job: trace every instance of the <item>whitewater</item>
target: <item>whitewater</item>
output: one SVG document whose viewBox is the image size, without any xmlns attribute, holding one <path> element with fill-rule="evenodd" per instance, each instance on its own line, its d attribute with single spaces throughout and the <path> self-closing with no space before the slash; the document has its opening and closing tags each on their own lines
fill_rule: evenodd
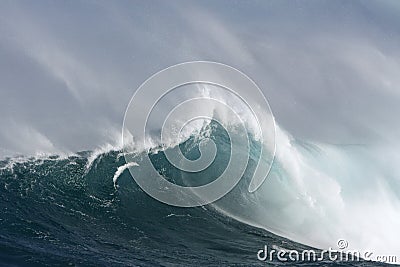
<svg viewBox="0 0 400 267">
<path fill-rule="evenodd" d="M 265 243 L 299 251 L 312 247 L 323 249 L 336 246 L 337 239 L 345 239 L 352 250 L 371 250 L 376 255 L 398 255 L 397 245 L 399 219 L 395 214 L 399 204 L 396 189 L 398 181 L 386 168 L 390 162 L 380 161 L 368 146 L 343 146 L 319 144 L 296 140 L 278 127 L 277 136 L 277 151 L 271 172 L 261 187 L 253 193 L 249 193 L 248 184 L 258 155 L 255 151 L 241 181 L 231 192 L 211 205 L 188 209 L 171 207 L 152 199 L 136 185 L 127 169 L 131 166 L 140 175 L 140 158 L 148 155 L 163 175 L 176 183 L 193 185 L 191 174 L 184 174 L 170 166 L 162 149 L 155 152 L 147 150 L 137 153 L 137 163 L 125 163 L 122 150 L 81 152 L 65 157 L 53 156 L 38 158 L 9 158 L 2 161 L 0 165 L 2 218 L 0 222 L 4 230 L 1 237 L 2 263 L 13 262 L 20 265 L 41 266 L 46 262 L 51 264 L 118 265 L 150 265 L 181 261 L 188 265 L 241 264 L 256 266 L 264 263 L 257 262 L 256 253 Z M 209 124 L 206 137 L 214 139 L 220 152 L 229 150 L 225 131 L 217 124 Z M 194 135 L 179 145 L 188 158 L 196 158 L 201 137 Z M 211 173 L 218 173 L 227 161 L 225 155 L 217 159 L 216 167 L 207 170 Z M 194 174 L 201 183 L 210 182 L 207 174 Z M 257 150 L 258 140 L 252 139 L 253 149 Z M 360 266 L 374 265 L 373 262 L 362 262 Z M 327 260 L 323 264 L 336 264 Z"/>
<path fill-rule="evenodd" d="M 248 192 L 247 187 L 240 184 L 231 193 L 211 205 L 220 212 L 247 224 L 258 227 L 297 242 L 322 249 L 335 248 L 338 240 L 346 240 L 348 244 L 347 251 L 370 251 L 377 255 L 398 255 L 400 251 L 397 249 L 400 219 L 398 215 L 400 182 L 396 175 L 398 168 L 395 163 L 395 152 L 391 153 L 385 148 L 386 153 L 382 154 L 382 147 L 355 144 L 337 145 L 308 142 L 296 139 L 278 126 L 276 135 L 277 143 L 276 156 L 270 173 L 267 179 L 259 189 L 253 193 Z M 251 170 L 247 170 L 244 176 L 251 176 Z M 120 168 L 116 175 L 121 174 Z M 124 169 L 130 167 L 125 164 Z M 257 141 L 253 140 L 257 146 Z"/>
<path fill-rule="evenodd" d="M 250 192 L 249 188 L 263 145 L 256 122 L 251 117 L 251 112 L 233 98 L 218 90 L 201 87 L 197 92 L 204 98 L 216 98 L 230 106 L 243 118 L 247 132 L 238 131 L 229 114 L 222 113 L 215 107 L 204 107 L 204 113 L 217 120 L 201 120 L 182 128 L 179 137 L 172 134 L 162 141 L 157 135 L 147 137 L 147 147 L 132 144 L 130 162 L 126 161 L 126 147 L 107 145 L 97 150 L 60 155 L 23 156 L 6 158 L 0 162 L 1 207 L 3 214 L 0 222 L 2 229 L 0 244 L 3 251 L 0 256 L 1 264 L 12 263 L 24 266 L 63 265 L 149 265 L 182 262 L 186 265 L 244 264 L 248 266 L 264 265 L 257 258 L 257 251 L 266 244 L 300 251 L 311 248 L 322 250 L 330 248 L 337 249 L 338 240 L 345 240 L 346 246 L 342 251 L 372 251 L 372 260 L 381 255 L 399 256 L 398 238 L 399 234 L 400 183 L 397 151 L 394 147 L 384 146 L 378 142 L 373 144 L 329 144 L 297 139 L 276 123 L 275 137 L 276 151 L 268 177 L 255 192 Z M 152 198 L 137 185 L 133 177 L 155 178 L 153 173 L 143 167 L 144 159 L 149 158 L 159 175 L 173 183 L 184 186 L 199 186 L 210 183 L 222 174 L 230 162 L 232 137 L 238 138 L 249 137 L 249 149 L 239 149 L 249 160 L 240 180 L 230 192 L 213 203 L 194 208 L 181 208 L 166 205 Z M 170 163 L 168 155 L 179 150 L 190 162 L 201 157 L 200 146 L 212 141 L 217 151 L 211 165 L 199 172 L 185 172 Z M 379 263 L 364 261 L 359 266 L 374 266 Z M 334 265 L 338 263 L 325 259 L 323 264 Z M 343 262 L 342 266 L 355 266 L 353 262 Z M 155 117 L 166 113 L 157 111 Z M 226 122 L 227 130 L 220 122 Z M 194 96 L 179 94 L 187 98 Z"/>
</svg>

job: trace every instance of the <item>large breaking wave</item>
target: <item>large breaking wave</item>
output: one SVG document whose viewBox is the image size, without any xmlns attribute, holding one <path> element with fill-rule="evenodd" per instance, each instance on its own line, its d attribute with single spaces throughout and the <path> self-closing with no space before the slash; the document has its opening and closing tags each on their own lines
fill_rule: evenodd
<svg viewBox="0 0 400 267">
<path fill-rule="evenodd" d="M 149 265 L 181 262 L 186 265 L 240 264 L 257 265 L 256 251 L 265 244 L 284 245 L 288 248 L 305 249 L 300 243 L 323 249 L 335 246 L 338 239 L 348 240 L 349 249 L 369 250 L 382 255 L 395 255 L 399 253 L 397 242 L 400 220 L 397 214 L 399 206 L 399 181 L 395 175 L 397 169 L 388 161 L 378 161 L 381 155 L 376 148 L 352 145 L 344 146 L 310 143 L 296 140 L 279 128 L 277 135 L 277 154 L 268 178 L 256 192 L 249 194 L 248 185 L 255 166 L 260 148 L 256 138 L 251 138 L 250 161 L 242 179 L 230 193 L 211 205 L 187 209 L 168 206 L 151 198 L 138 187 L 126 169 L 133 166 L 133 175 L 142 175 L 147 172 L 141 169 L 141 158 L 149 156 L 155 168 L 167 179 L 177 184 L 195 186 L 209 182 L 223 170 L 227 163 L 230 150 L 226 132 L 216 123 L 210 123 L 178 145 L 187 158 L 194 159 L 199 156 L 199 145 L 204 135 L 213 139 L 219 149 L 214 164 L 201 173 L 188 173 L 178 170 L 167 161 L 164 151 L 170 147 L 138 151 L 135 163 L 125 163 L 122 151 L 112 149 L 101 153 L 91 152 L 82 152 L 66 157 L 52 156 L 40 158 L 9 158 L 0 162 L 0 181 L 2 217 L 0 223 L 2 229 L 0 242 L 2 263 L 12 262 L 21 265 L 63 264 L 106 265 Z"/>
</svg>

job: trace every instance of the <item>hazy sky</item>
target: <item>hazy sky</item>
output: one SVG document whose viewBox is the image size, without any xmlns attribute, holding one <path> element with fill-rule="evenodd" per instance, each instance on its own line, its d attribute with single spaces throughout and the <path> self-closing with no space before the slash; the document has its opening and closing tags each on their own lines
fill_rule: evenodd
<svg viewBox="0 0 400 267">
<path fill-rule="evenodd" d="M 296 137 L 331 143 L 395 142 L 400 133 L 400 2 L 389 1 L 153 1 L 0 1 L 0 155 L 69 151 L 92 149 L 107 143 L 116 144 L 119 140 L 124 111 L 133 93 L 143 81 L 156 72 L 171 65 L 192 60 L 209 60 L 228 64 L 246 73 L 258 84 L 268 98 L 278 124 Z"/>
</svg>

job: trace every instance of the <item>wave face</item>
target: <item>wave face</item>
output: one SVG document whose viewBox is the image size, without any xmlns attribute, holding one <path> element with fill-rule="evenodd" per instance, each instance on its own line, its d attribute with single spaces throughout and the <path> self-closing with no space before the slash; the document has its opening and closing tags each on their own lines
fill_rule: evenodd
<svg viewBox="0 0 400 267">
<path fill-rule="evenodd" d="M 343 223 L 334 220 L 345 204 L 341 202 L 338 210 L 335 205 L 342 194 L 352 194 L 341 190 L 337 181 L 321 171 L 315 177 L 316 168 L 307 167 L 317 164 L 324 168 L 323 152 L 336 153 L 341 150 L 329 151 L 318 146 L 289 140 L 287 135 L 281 132 L 280 147 L 270 176 L 260 189 L 252 194 L 247 190 L 260 148 L 258 142 L 252 138 L 250 161 L 243 177 L 234 190 L 213 204 L 195 208 L 179 208 L 166 205 L 154 200 L 139 188 L 126 169 L 134 165 L 127 166 L 121 151 L 112 150 L 98 155 L 92 152 L 81 152 L 65 158 L 54 156 L 43 158 L 10 158 L 0 162 L 0 207 L 2 211 L 0 247 L 0 266 L 43 266 L 66 265 L 89 266 L 150 266 L 159 265 L 214 266 L 219 265 L 266 266 L 257 259 L 257 251 L 265 245 L 282 246 L 288 249 L 302 250 L 310 248 L 295 241 L 322 248 L 328 243 L 335 244 L 338 238 L 347 238 L 351 245 L 359 236 L 341 236 L 354 228 L 343 229 Z M 146 173 L 140 167 L 141 158 L 149 155 L 156 169 L 167 179 L 182 185 L 200 185 L 209 182 L 223 170 L 227 163 L 230 151 L 226 133 L 216 125 L 209 125 L 208 136 L 215 141 L 219 152 L 212 166 L 206 169 L 202 174 L 182 172 L 170 165 L 162 150 L 144 151 L 137 154 L 134 175 Z M 198 146 L 203 137 L 201 133 L 179 144 L 184 156 L 194 159 L 199 156 Z M 329 260 L 323 260 L 324 265 L 337 265 Z M 320 179 L 319 185 L 305 178 Z M 341 263 L 342 266 L 354 266 L 356 263 Z M 360 266 L 376 265 L 363 261 Z M 330 226 L 335 226 L 330 231 L 324 232 Z M 274 265 L 285 264 L 275 260 Z M 291 264 L 304 266 L 304 262 Z M 342 195 L 342 201 L 348 200 Z M 344 160 L 343 155 L 336 155 Z"/>
<path fill-rule="evenodd" d="M 239 264 L 251 265 L 257 264 L 256 252 L 266 243 L 280 244 L 284 239 L 244 224 L 239 223 L 217 212 L 211 206 L 187 209 L 171 207 L 152 199 L 135 184 L 128 171 L 122 172 L 118 178 L 118 189 L 114 188 L 112 178 L 119 167 L 124 166 L 125 162 L 119 151 L 110 151 L 100 155 L 90 162 L 90 152 L 84 152 L 64 159 L 56 156 L 43 159 L 9 159 L 1 162 L 1 182 L 0 191 L 2 216 L 0 222 L 1 233 L 0 244 L 0 266 L 53 266 L 57 265 L 98 266 L 151 266 L 177 264 L 188 266 L 227 265 Z M 153 159 L 162 170 L 165 163 L 161 155 L 153 154 Z"/>
</svg>

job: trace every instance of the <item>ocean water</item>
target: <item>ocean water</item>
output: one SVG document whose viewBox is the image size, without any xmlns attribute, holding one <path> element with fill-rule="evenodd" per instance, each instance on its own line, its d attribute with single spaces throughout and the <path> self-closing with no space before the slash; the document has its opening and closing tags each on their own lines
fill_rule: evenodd
<svg viewBox="0 0 400 267">
<path fill-rule="evenodd" d="M 244 176 L 235 189 L 216 203 L 194 208 L 178 208 L 161 203 L 147 195 L 135 182 L 128 171 L 122 168 L 126 163 L 121 150 L 111 150 L 98 153 L 87 151 L 68 156 L 18 157 L 8 158 L 0 162 L 0 266 L 284 266 L 381 266 L 385 264 L 365 261 L 341 262 L 329 260 L 325 255 L 324 260 L 314 261 L 309 260 L 282 262 L 274 255 L 272 260 L 260 261 L 257 257 L 258 251 L 265 247 L 302 251 L 311 247 L 274 234 L 279 229 L 264 227 L 281 218 L 272 212 L 264 214 L 265 218 L 276 216 L 274 220 L 265 220 L 255 216 L 253 212 L 259 212 L 256 207 L 266 205 L 258 194 L 264 194 L 263 190 L 253 196 L 245 192 L 257 158 L 257 142 L 253 140 L 250 161 Z M 225 167 L 230 151 L 226 134 L 217 127 L 212 130 L 211 138 L 218 144 L 219 152 L 215 166 L 200 174 L 183 173 L 169 164 L 162 150 L 141 152 L 135 156 L 139 166 L 136 174 L 140 176 L 140 159 L 149 155 L 156 169 L 167 179 L 179 184 L 196 185 L 209 182 L 212 173 L 217 174 Z M 179 145 L 187 158 L 197 158 L 199 137 L 193 136 Z M 288 175 L 278 158 L 272 170 L 272 176 L 277 173 Z M 316 150 L 302 144 L 309 151 Z M 255 223 L 247 223 L 253 219 Z M 298 231 L 293 227 L 294 234 Z"/>
</svg>

